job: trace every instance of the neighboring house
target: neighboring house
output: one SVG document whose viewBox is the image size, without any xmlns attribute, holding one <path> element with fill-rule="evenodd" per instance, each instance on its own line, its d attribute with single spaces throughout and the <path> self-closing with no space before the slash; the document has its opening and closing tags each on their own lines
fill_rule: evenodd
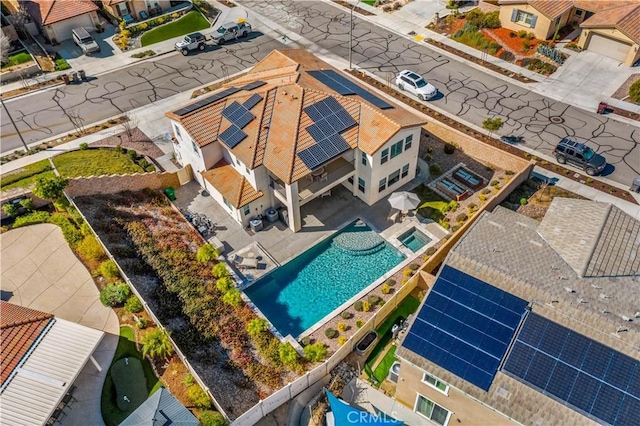
<svg viewBox="0 0 640 426">
<path fill-rule="evenodd" d="M 98 8 L 91 0 L 76 0 L 72 1 L 62 0 L 27 0 L 25 1 L 20 1 L 20 5 L 24 7 L 37 25 L 44 36 L 51 42 L 61 42 L 72 37 L 71 31 L 75 28 L 82 27 L 90 31 L 94 31 L 100 22 L 97 12 Z"/>
<path fill-rule="evenodd" d="M 484 212 L 450 252 L 396 352 L 401 364 L 395 399 L 438 424 L 488 424 L 587 425 L 594 424 L 637 425 L 640 417 L 640 322 L 640 222 L 610 204 L 565 198 L 555 198 L 541 223 L 499 206 L 492 213 Z"/>
<path fill-rule="evenodd" d="M 1 374 L 0 389 L 1 423 L 8 425 L 44 425 L 58 408 L 86 363 L 90 359 L 99 368 L 92 355 L 103 337 L 103 332 L 55 317 L 53 315 L 5 302 L 0 300 L 0 339 L 2 343 L 0 352 Z"/>
<path fill-rule="evenodd" d="M 183 3 L 183 1 L 157 0 L 102 0 L 101 2 L 104 9 L 112 15 L 121 19 L 125 15 L 130 15 L 135 19 L 139 19 L 143 20 L 149 17 L 159 14 L 164 10 L 168 9 L 175 3 Z"/>
<path fill-rule="evenodd" d="M 161 387 L 124 420 L 119 426 L 154 426 L 165 425 L 188 426 L 197 426 L 200 424 L 198 419 L 186 408 L 165 388 Z"/>
<path fill-rule="evenodd" d="M 415 177 L 421 128 L 426 122 L 399 105 L 386 100 L 353 82 L 341 73 L 308 52 L 300 50 L 272 51 L 246 74 L 227 84 L 224 91 L 166 114 L 170 118 L 177 142 L 174 146 L 177 160 L 184 165 L 190 164 L 200 185 L 241 224 L 247 226 L 250 219 L 263 215 L 268 208 L 284 208 L 288 217 L 288 225 L 295 233 L 301 229 L 301 206 L 321 196 L 329 196 L 333 187 L 343 185 L 368 205 L 372 205 Z"/>
<path fill-rule="evenodd" d="M 616 59 L 630 66 L 640 59 L 640 3 L 635 0 L 603 1 L 569 0 L 550 1 L 546 0 L 484 0 L 490 3 L 500 5 L 500 20 L 503 27 L 516 31 L 525 30 L 534 34 L 537 39 L 547 40 L 552 38 L 557 30 L 569 24 L 582 28 L 578 44 L 582 48 Z"/>
</svg>

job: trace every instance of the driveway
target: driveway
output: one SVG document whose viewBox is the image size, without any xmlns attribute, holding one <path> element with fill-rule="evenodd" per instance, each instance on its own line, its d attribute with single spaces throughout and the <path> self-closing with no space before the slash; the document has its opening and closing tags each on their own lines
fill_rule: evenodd
<svg viewBox="0 0 640 426">
<path fill-rule="evenodd" d="M 101 49 L 100 52 L 89 55 L 84 55 L 80 47 L 75 44 L 72 39 L 66 40 L 62 42 L 54 48 L 57 53 L 69 63 L 74 70 L 79 70 L 84 68 L 89 64 L 99 61 L 104 61 L 105 59 L 121 53 L 121 51 L 113 44 L 112 40 L 116 27 L 108 23 L 104 23 L 105 29 L 101 34 L 94 31 L 90 33 Z"/>
<path fill-rule="evenodd" d="M 119 323 L 114 311 L 102 305 L 99 300 L 99 293 L 89 272 L 73 253 L 64 239 L 59 227 L 49 224 L 41 224 L 19 228 L 5 233 L 0 240 L 1 283 L 2 300 L 30 308 L 54 314 L 57 317 L 105 332 L 105 336 L 92 356 L 103 369 L 99 372 L 90 360 L 74 382 L 78 388 L 74 395 L 78 400 L 65 410 L 66 415 L 61 422 L 63 426 L 104 425 L 100 410 L 100 400 L 103 383 L 117 345 L 119 332 Z"/>
</svg>

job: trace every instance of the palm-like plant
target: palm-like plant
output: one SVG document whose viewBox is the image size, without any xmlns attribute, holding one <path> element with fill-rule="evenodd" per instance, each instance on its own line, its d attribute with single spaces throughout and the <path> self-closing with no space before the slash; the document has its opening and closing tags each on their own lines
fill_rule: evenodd
<svg viewBox="0 0 640 426">
<path fill-rule="evenodd" d="M 225 262 L 218 262 L 212 269 L 212 274 L 218 278 L 224 278 L 229 276 L 229 271 Z"/>
<path fill-rule="evenodd" d="M 257 318 L 252 320 L 247 324 L 247 332 L 248 332 L 250 336 L 256 336 L 263 332 L 268 330 L 268 326 L 266 320 L 261 318 Z"/>
<path fill-rule="evenodd" d="M 213 245 L 209 244 L 204 244 L 198 249 L 197 254 L 197 260 L 202 263 L 206 263 L 219 257 L 219 251 Z"/>
<path fill-rule="evenodd" d="M 168 333 L 159 328 L 157 328 L 145 334 L 142 339 L 143 348 L 143 356 L 147 357 L 148 356 L 152 358 L 162 358 L 166 359 L 173 354 L 174 350 Z"/>
</svg>

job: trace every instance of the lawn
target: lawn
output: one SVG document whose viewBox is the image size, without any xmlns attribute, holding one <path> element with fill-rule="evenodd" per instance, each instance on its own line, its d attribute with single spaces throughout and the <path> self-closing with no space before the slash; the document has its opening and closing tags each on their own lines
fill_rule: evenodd
<svg viewBox="0 0 640 426">
<path fill-rule="evenodd" d="M 68 178 L 118 174 L 124 174 L 144 172 L 143 168 L 133 162 L 129 156 L 116 150 L 106 149 L 92 149 L 69 152 L 59 155 L 53 158 L 54 164 L 61 175 Z"/>
<path fill-rule="evenodd" d="M 124 357 L 116 361 L 111 368 L 111 375 L 116 391 L 117 398 L 116 399 L 118 407 L 121 411 L 131 412 L 141 405 L 148 397 L 145 378 L 141 362 L 135 358 Z"/>
<path fill-rule="evenodd" d="M 3 191 L 19 187 L 22 188 L 27 188 L 36 181 L 39 177 L 51 177 L 55 176 L 48 158 L 38 162 L 27 165 L 17 170 L 0 175 L 0 186 Z"/>
<path fill-rule="evenodd" d="M 184 16 L 168 24 L 160 26 L 145 33 L 141 37 L 141 43 L 143 47 L 147 46 L 166 40 L 190 33 L 209 28 L 210 25 L 206 18 L 198 11 L 191 11 Z"/>
<path fill-rule="evenodd" d="M 418 212 L 421 216 L 430 218 L 436 221 L 440 220 L 446 213 L 449 207 L 449 203 L 432 190 L 423 184 L 422 184 L 413 191 L 419 196 L 421 203 L 418 208 Z"/>
<path fill-rule="evenodd" d="M 25 51 L 26 52 L 20 52 L 15 54 L 8 57 L 8 62 L 2 66 L 3 69 L 6 68 L 16 65 L 26 63 L 33 60 L 33 59 L 30 54 Z"/>
<path fill-rule="evenodd" d="M 380 383 L 385 380 L 392 365 L 396 360 L 395 354 L 397 347 L 395 346 L 391 346 L 380 363 L 378 365 L 373 372 L 374 377 L 378 380 L 379 384 Z"/>
<path fill-rule="evenodd" d="M 112 364 L 109 371 L 106 376 L 102 391 L 101 404 L 101 411 L 103 419 L 107 426 L 117 426 L 131 413 L 128 411 L 121 411 L 117 405 L 116 389 L 113 381 L 111 372 L 114 364 L 119 360 L 125 357 L 132 359 L 139 359 L 142 363 L 142 367 L 146 381 L 146 389 L 150 395 L 160 388 L 162 383 L 157 379 L 148 360 L 142 358 L 142 354 L 136 350 L 133 330 L 129 327 L 120 327 L 120 336 Z"/>
</svg>

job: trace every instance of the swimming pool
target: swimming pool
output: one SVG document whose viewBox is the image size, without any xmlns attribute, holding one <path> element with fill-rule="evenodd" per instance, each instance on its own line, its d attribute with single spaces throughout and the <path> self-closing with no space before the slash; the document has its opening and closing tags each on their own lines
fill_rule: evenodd
<svg viewBox="0 0 640 426">
<path fill-rule="evenodd" d="M 284 337 L 289 334 L 297 337 L 402 261 L 405 257 L 395 249 L 363 222 L 358 220 L 347 226 L 329 238 L 321 242 L 265 276 L 243 291 Z"/>
<path fill-rule="evenodd" d="M 430 238 L 420 231 L 413 226 L 410 230 L 402 234 L 398 239 L 402 244 L 413 252 L 416 252 L 430 242 L 431 242 L 431 238 Z"/>
</svg>

